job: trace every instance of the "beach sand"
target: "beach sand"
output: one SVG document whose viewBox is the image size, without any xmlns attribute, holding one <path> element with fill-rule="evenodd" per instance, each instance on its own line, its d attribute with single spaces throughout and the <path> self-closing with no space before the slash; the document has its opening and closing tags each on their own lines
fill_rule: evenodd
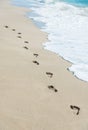
<svg viewBox="0 0 88 130">
<path fill-rule="evenodd" d="M 0 3 L 0 130 L 88 130 L 88 83 L 80 80 L 73 76 L 73 74 L 66 69 L 71 65 L 71 64 L 64 60 L 60 57 L 53 53 L 44 49 L 42 44 L 47 41 L 47 34 L 41 31 L 34 25 L 32 21 L 26 18 L 25 12 L 30 11 L 22 7 L 18 7 L 12 6 L 9 0 L 1 0 Z M 79 112 L 77 115 L 78 109 L 80 108 Z M 72 109 L 71 104 L 73 107 Z"/>
</svg>

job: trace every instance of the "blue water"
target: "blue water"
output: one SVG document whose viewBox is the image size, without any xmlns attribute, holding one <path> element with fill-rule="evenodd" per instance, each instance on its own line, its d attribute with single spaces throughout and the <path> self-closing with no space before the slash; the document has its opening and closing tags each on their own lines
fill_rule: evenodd
<svg viewBox="0 0 88 130">
<path fill-rule="evenodd" d="M 29 18 L 33 19 L 34 23 L 43 31 L 48 33 L 48 37 L 49 41 L 47 43 L 43 43 L 45 49 L 47 49 L 56 53 L 68 61 L 72 62 L 72 66 L 68 69 L 73 72 L 75 76 L 82 80 L 87 81 L 88 81 L 88 0 L 13 0 L 13 3 L 17 6 L 24 6 L 32 9 L 32 13 L 27 12 L 26 16 Z"/>
<path fill-rule="evenodd" d="M 68 3 L 71 4 L 72 4 L 80 6 L 88 6 L 88 0 L 63 0 L 63 1 Z"/>
</svg>

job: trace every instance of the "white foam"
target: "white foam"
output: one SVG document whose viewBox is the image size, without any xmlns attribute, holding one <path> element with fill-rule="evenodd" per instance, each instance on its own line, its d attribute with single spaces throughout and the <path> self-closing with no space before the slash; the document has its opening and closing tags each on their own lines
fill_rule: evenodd
<svg viewBox="0 0 88 130">
<path fill-rule="evenodd" d="M 76 76 L 80 79 L 87 81 L 88 81 L 88 8 L 76 7 L 67 4 L 62 2 L 57 2 L 54 4 L 42 4 L 44 5 L 37 7 L 39 8 L 32 8 L 39 16 L 34 17 L 32 18 L 36 21 L 40 21 L 46 23 L 46 27 L 45 25 L 42 30 L 48 33 L 49 35 L 48 37 L 50 41 L 44 44 L 45 48 L 46 49 L 50 50 L 60 55 L 65 59 L 73 63 L 72 67 L 70 67 L 70 70 L 75 73 L 73 74 Z"/>
</svg>

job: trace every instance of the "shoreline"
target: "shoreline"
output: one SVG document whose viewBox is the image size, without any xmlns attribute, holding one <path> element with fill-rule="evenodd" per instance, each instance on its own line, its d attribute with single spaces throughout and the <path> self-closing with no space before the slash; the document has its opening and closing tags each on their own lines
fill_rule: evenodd
<svg viewBox="0 0 88 130">
<path fill-rule="evenodd" d="M 79 76 L 79 74 L 77 74 L 77 70 L 73 69 L 71 70 L 72 66 L 74 68 L 73 66 L 77 64 L 75 63 L 74 65 L 74 59 L 72 63 L 71 59 L 69 59 L 67 60 L 65 56 L 64 58 L 64 56 L 59 54 L 59 51 L 58 53 L 52 50 L 53 49 L 48 49 L 48 47 L 46 46 L 48 46 L 46 42 L 44 43 L 43 44 L 44 49 L 49 51 L 61 57 L 61 58 L 71 64 L 69 65 L 71 68 L 69 68 L 69 72 L 71 72 L 73 76 L 77 78 L 79 80 L 83 81 L 84 82 L 88 82 L 85 76 L 85 79 L 84 76 L 83 78 L 81 73 L 80 75 L 82 76 Z M 30 12 L 26 13 L 27 15 L 26 16 L 27 18 L 32 20 L 33 24 L 39 28 L 42 32 L 47 33 L 48 36 L 47 35 L 47 42 L 52 42 L 50 41 L 49 41 L 48 37 L 50 35 L 48 34 L 51 34 L 46 31 L 43 30 L 45 29 L 41 27 L 44 26 L 44 23 L 40 21 L 40 22 L 33 19 L 33 16 L 34 18 L 32 11 L 33 11 L 32 9 L 30 14 Z M 34 16 L 36 14 L 37 15 L 35 12 Z M 82 71 L 81 68 L 80 70 Z M 29 13 L 29 17 L 28 15 Z M 22 7 L 23 7 L 23 6 L 22 5 Z M 28 8 L 28 7 L 27 6 L 27 8 Z M 53 42 L 54 42 L 54 41 L 53 40 Z M 62 50 L 63 50 L 63 49 L 62 48 Z M 68 57 L 69 57 L 69 56 L 68 55 Z M 68 69 L 68 68 L 67 67 L 67 69 Z M 85 74 L 84 73 L 84 75 L 85 75 Z"/>
<path fill-rule="evenodd" d="M 35 130 L 56 130 L 60 129 L 61 130 L 75 130 L 75 128 L 78 130 L 86 129 L 87 127 L 88 101 L 87 103 L 88 95 L 88 83 L 83 81 L 79 80 L 74 76 L 67 69 L 71 64 L 56 54 L 43 48 L 43 44 L 47 39 L 47 34 L 43 32 L 37 27 L 33 24 L 32 20 L 25 17 L 25 13 L 28 9 L 11 5 L 10 0 L 3 0 L 1 5 L 0 12 L 0 18 L 1 16 L 0 25 L 0 78 L 0 114 L 1 112 L 0 121 L 0 129 L 7 130 Z M 79 107 L 80 109 L 79 115 L 77 115 L 77 110 L 69 108 L 72 105 Z"/>
</svg>

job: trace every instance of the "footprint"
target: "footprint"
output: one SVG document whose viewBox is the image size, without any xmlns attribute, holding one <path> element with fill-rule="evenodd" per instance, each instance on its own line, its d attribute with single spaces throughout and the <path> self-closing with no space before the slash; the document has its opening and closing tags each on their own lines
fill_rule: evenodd
<svg viewBox="0 0 88 130">
<path fill-rule="evenodd" d="M 21 36 L 17 36 L 19 38 L 23 38 Z"/>
<path fill-rule="evenodd" d="M 58 92 L 58 91 L 53 85 L 49 85 L 48 88 L 53 90 L 54 92 Z"/>
<path fill-rule="evenodd" d="M 51 79 L 53 75 L 53 73 L 49 72 L 48 72 L 45 73 L 48 75 Z"/>
<path fill-rule="evenodd" d="M 12 29 L 12 31 L 17 31 L 14 29 Z"/>
<path fill-rule="evenodd" d="M 24 43 L 30 43 L 28 41 L 24 41 Z"/>
<path fill-rule="evenodd" d="M 6 28 L 8 28 L 7 24 L 5 27 Z"/>
<path fill-rule="evenodd" d="M 19 32 L 18 32 L 19 35 L 23 33 Z"/>
<path fill-rule="evenodd" d="M 37 65 L 39 65 L 39 62 L 35 61 L 32 62 L 35 63 Z"/>
<path fill-rule="evenodd" d="M 36 57 L 40 56 L 39 55 L 35 53 L 33 55 Z"/>
<path fill-rule="evenodd" d="M 53 85 L 49 85 L 48 88 L 50 89 L 54 89 L 54 86 Z"/>
<path fill-rule="evenodd" d="M 77 111 L 76 114 L 77 116 L 79 114 L 80 108 L 77 106 L 70 105 L 70 108 Z"/>
<path fill-rule="evenodd" d="M 24 48 L 28 50 L 28 47 L 24 46 Z"/>
<path fill-rule="evenodd" d="M 56 92 L 58 92 L 58 90 L 56 89 L 53 90 Z"/>
</svg>

